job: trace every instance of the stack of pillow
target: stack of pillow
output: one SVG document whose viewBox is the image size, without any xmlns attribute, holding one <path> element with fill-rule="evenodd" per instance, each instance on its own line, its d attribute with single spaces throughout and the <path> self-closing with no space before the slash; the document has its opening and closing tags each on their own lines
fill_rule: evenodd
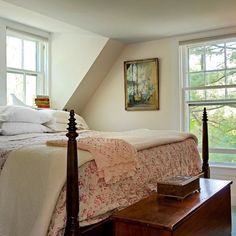
<svg viewBox="0 0 236 236">
<path fill-rule="evenodd" d="M 66 131 L 68 126 L 69 112 L 56 110 L 47 110 L 49 109 L 41 110 L 37 110 L 29 107 L 19 106 L 0 106 L 0 135 L 13 135 L 29 133 L 57 132 Z M 83 118 L 78 115 L 75 115 L 78 130 L 79 129 L 88 129 L 87 125 Z"/>
<path fill-rule="evenodd" d="M 36 110 L 28 107 L 20 106 L 1 106 L 0 109 L 0 133 L 3 135 L 13 135 L 25 133 L 35 133 L 50 132 L 51 130 L 47 127 L 43 123 L 51 122 L 53 121 L 53 117 L 51 115 L 44 113 L 39 110 Z"/>
<path fill-rule="evenodd" d="M 69 119 L 69 112 L 60 110 L 55 110 L 45 109 L 41 111 L 49 115 L 51 115 L 54 119 L 55 120 L 46 123 L 47 127 L 50 127 L 54 132 L 58 132 L 67 131 Z M 76 114 L 75 113 L 75 117 L 77 125 L 76 126 L 78 130 L 88 130 L 89 128 L 84 119 L 80 116 Z"/>
</svg>

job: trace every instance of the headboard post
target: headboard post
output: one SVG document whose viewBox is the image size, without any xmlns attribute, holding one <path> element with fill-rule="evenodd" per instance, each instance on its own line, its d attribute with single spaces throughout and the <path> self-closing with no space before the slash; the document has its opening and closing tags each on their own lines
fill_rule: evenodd
<svg viewBox="0 0 236 236">
<path fill-rule="evenodd" d="M 74 110 L 70 110 L 70 116 L 68 126 L 69 124 L 68 130 L 67 128 L 68 132 L 66 135 L 68 137 L 67 158 L 67 172 L 66 195 L 66 203 L 67 219 L 65 231 L 65 236 L 78 236 L 79 234 L 78 214 L 79 210 L 79 196 L 78 179 L 78 175 L 77 152 L 77 147 L 76 138 L 78 135 L 76 131 L 76 124 L 74 116 Z"/>
<path fill-rule="evenodd" d="M 203 116 L 202 121 L 203 121 L 202 132 L 202 157 L 203 161 L 202 170 L 204 174 L 204 178 L 210 178 L 210 174 L 209 163 L 209 155 L 208 138 L 208 125 L 207 123 L 208 119 L 206 109 L 204 106 Z"/>
</svg>

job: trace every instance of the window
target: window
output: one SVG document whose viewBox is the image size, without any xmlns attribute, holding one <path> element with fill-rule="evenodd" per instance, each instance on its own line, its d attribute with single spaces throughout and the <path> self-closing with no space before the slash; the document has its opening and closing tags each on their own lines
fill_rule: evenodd
<svg viewBox="0 0 236 236">
<path fill-rule="evenodd" d="M 181 70 L 183 75 L 183 89 L 184 119 L 185 129 L 196 134 L 201 141 L 201 124 L 203 107 L 206 107 L 208 112 L 209 147 L 210 153 L 210 162 L 223 163 L 236 163 L 236 39 L 232 39 L 230 40 L 219 41 L 213 42 L 213 41 L 196 44 L 192 44 L 181 46 L 182 66 Z"/>
<path fill-rule="evenodd" d="M 7 63 L 7 103 L 9 104 L 11 100 L 11 94 L 13 94 L 24 103 L 31 106 L 34 105 L 34 98 L 38 95 L 48 95 L 47 66 L 47 41 L 39 37 L 21 33 L 11 30 L 7 30 L 7 36 L 6 41 L 7 47 L 6 51 Z"/>
</svg>

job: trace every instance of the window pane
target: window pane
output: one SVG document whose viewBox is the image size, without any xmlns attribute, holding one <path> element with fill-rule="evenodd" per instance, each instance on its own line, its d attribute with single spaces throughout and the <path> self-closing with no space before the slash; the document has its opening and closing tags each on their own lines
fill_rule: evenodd
<svg viewBox="0 0 236 236">
<path fill-rule="evenodd" d="M 229 42 L 231 43 L 226 43 L 226 50 L 227 64 L 227 68 L 236 68 L 236 42 Z"/>
<path fill-rule="evenodd" d="M 205 80 L 204 73 L 190 73 L 189 76 L 189 86 L 192 87 L 200 87 L 205 86 Z"/>
<path fill-rule="evenodd" d="M 210 89 L 206 90 L 206 100 L 219 100 L 226 99 L 227 97 L 226 93 L 226 89 L 224 88 L 220 89 Z"/>
<path fill-rule="evenodd" d="M 210 153 L 209 158 L 210 162 L 217 162 L 215 163 L 219 162 L 236 164 L 236 155 L 232 154 L 228 154 L 216 153 Z"/>
<path fill-rule="evenodd" d="M 206 70 L 216 70 L 225 68 L 224 52 L 225 48 L 224 49 L 224 44 L 216 44 L 214 45 L 207 46 L 205 47 L 206 55 Z"/>
<path fill-rule="evenodd" d="M 19 99 L 23 102 L 24 102 L 24 83 L 23 74 L 11 73 L 7 73 L 7 103 L 9 104 L 11 102 L 11 98 L 10 94 L 13 94 Z"/>
<path fill-rule="evenodd" d="M 18 38 L 10 36 L 7 36 L 7 67 L 18 68 L 22 68 L 22 40 Z"/>
<path fill-rule="evenodd" d="M 227 91 L 227 98 L 230 99 L 236 99 L 236 88 L 228 88 Z"/>
<path fill-rule="evenodd" d="M 34 105 L 34 99 L 36 96 L 36 81 L 37 77 L 33 75 L 26 75 L 26 104 L 31 106 Z"/>
<path fill-rule="evenodd" d="M 224 71 L 218 71 L 216 72 L 207 72 L 205 76 L 206 84 L 206 86 L 212 86 L 221 85 L 225 85 L 225 81 L 226 79 Z"/>
<path fill-rule="evenodd" d="M 24 69 L 29 70 L 36 71 L 36 42 L 32 41 L 24 40 Z"/>
<path fill-rule="evenodd" d="M 236 70 L 230 70 L 228 71 L 227 72 L 227 84 L 230 85 L 235 84 L 236 86 Z"/>
<path fill-rule="evenodd" d="M 213 106 L 207 106 L 208 118 L 208 127 L 209 143 L 209 147 L 214 148 L 232 148 L 236 149 L 236 103 L 231 106 L 227 105 Z M 190 131 L 197 135 L 200 141 L 201 140 L 202 124 L 202 116 L 203 106 L 193 107 L 189 107 L 190 115 L 189 113 L 190 119 Z M 198 143 L 201 145 L 201 142 Z"/>
<path fill-rule="evenodd" d="M 211 89 L 203 90 L 205 89 L 193 90 L 185 91 L 185 96 L 188 101 L 194 101 L 217 100 L 232 99 L 236 99 L 236 88 L 220 88 L 218 89 Z"/>
<path fill-rule="evenodd" d="M 203 59 L 204 51 L 204 47 L 191 47 L 193 48 L 189 48 L 189 71 L 191 72 L 202 71 L 203 69 Z"/>
<path fill-rule="evenodd" d="M 189 100 L 192 101 L 201 101 L 206 100 L 206 94 L 204 90 L 190 90 L 189 93 Z"/>
</svg>

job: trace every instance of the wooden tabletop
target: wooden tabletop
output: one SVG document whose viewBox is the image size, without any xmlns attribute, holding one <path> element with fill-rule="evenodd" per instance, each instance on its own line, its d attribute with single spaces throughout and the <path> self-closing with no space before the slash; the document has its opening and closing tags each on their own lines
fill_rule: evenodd
<svg viewBox="0 0 236 236">
<path fill-rule="evenodd" d="M 213 196 L 228 186 L 233 182 L 231 181 L 221 180 L 207 179 L 200 178 L 200 186 L 201 190 L 200 192 L 196 192 L 182 200 L 183 201 L 172 198 L 160 197 L 157 196 L 157 193 L 153 193 L 152 195 L 125 209 L 120 211 L 112 216 L 117 220 L 121 220 L 124 222 L 138 222 L 141 224 L 149 225 L 156 228 L 172 230 L 179 222 L 187 216 L 195 211 L 206 202 Z"/>
</svg>

